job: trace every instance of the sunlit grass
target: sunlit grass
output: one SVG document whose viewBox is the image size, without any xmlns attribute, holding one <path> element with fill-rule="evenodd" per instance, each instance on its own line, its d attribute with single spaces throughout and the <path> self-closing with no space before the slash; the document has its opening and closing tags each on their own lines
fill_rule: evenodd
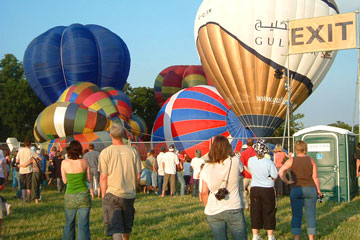
<svg viewBox="0 0 360 240">
<path fill-rule="evenodd" d="M 199 200 L 188 195 L 183 197 L 178 196 L 161 198 L 155 195 L 138 194 L 135 204 L 136 212 L 132 239 L 211 239 L 212 235 L 203 212 L 203 207 Z M 38 205 L 31 203 L 23 204 L 21 200 L 13 198 L 15 192 L 8 188 L 1 193 L 13 207 L 12 216 L 4 218 L 3 229 L 3 239 L 45 239 L 50 240 L 61 239 L 65 220 L 63 208 L 63 194 L 57 193 L 54 185 L 42 191 L 42 202 Z M 360 196 L 347 203 L 340 203 L 326 202 L 317 205 L 318 227 L 318 239 L 359 239 L 360 233 Z M 278 239 L 292 239 L 291 230 L 291 210 L 288 196 L 278 200 L 276 235 Z M 90 219 L 91 239 L 106 239 L 102 219 L 101 201 L 96 199 L 93 203 Z M 250 240 L 251 235 L 249 211 L 245 211 L 248 235 Z M 303 223 L 303 234 L 302 239 L 306 239 L 306 227 Z M 266 239 L 265 231 L 261 230 L 261 236 Z"/>
</svg>

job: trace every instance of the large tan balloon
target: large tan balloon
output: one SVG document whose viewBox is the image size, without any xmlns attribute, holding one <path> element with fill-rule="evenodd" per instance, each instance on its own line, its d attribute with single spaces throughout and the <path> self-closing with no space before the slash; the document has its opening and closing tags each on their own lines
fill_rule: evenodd
<svg viewBox="0 0 360 240">
<path fill-rule="evenodd" d="M 288 96 L 284 83 L 287 77 L 288 30 L 286 20 L 323 16 L 339 13 L 335 1 L 314 0 L 204 0 L 199 9 L 196 17 L 194 30 L 197 49 L 205 72 L 227 103 L 246 127 L 252 128 L 256 136 L 271 136 L 274 130 L 284 121 Z M 328 71 L 335 57 L 336 52 L 326 53 L 318 53 L 300 54 L 290 56 L 290 75 L 293 79 L 291 101 L 294 110 L 301 105 L 320 83 Z M 280 80 L 274 76 L 276 70 L 284 70 L 284 78 Z"/>
</svg>

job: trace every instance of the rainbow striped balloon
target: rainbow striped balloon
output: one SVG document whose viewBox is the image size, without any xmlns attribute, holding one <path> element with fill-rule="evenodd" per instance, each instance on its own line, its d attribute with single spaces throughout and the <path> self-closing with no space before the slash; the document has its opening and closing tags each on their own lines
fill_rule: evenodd
<svg viewBox="0 0 360 240">
<path fill-rule="evenodd" d="M 118 116 L 118 112 L 116 108 L 111 100 L 108 95 L 96 85 L 92 83 L 88 82 L 82 82 L 73 84 L 69 87 L 62 93 L 57 102 L 71 102 L 79 104 L 83 104 L 83 105 L 108 117 L 111 118 Z"/>
<path fill-rule="evenodd" d="M 251 131 L 243 127 L 239 120 L 231 110 L 219 93 L 214 87 L 201 85 L 184 89 L 173 95 L 163 106 L 159 112 L 153 126 L 152 133 L 152 142 L 154 149 L 159 145 L 163 145 L 165 140 L 169 144 L 174 143 L 178 151 L 183 151 L 192 158 L 196 149 L 202 149 L 202 154 L 206 154 L 209 150 L 211 139 L 217 135 L 223 135 L 229 138 L 234 151 L 240 150 L 243 141 L 250 137 L 254 136 Z"/>
</svg>

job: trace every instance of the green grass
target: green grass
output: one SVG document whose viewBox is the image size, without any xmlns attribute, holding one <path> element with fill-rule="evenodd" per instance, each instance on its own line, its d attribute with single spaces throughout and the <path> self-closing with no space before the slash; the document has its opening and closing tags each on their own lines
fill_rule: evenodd
<svg viewBox="0 0 360 240">
<path fill-rule="evenodd" d="M 212 234 L 205 218 L 203 205 L 198 200 L 187 195 L 183 197 L 178 196 L 161 198 L 155 195 L 138 194 L 135 204 L 136 212 L 132 238 L 133 239 L 212 239 Z M 54 185 L 43 190 L 42 195 L 43 199 L 39 205 L 32 203 L 23 204 L 21 200 L 13 199 L 14 193 L 9 187 L 0 193 L 13 207 L 12 215 L 4 218 L 3 227 L 3 239 L 45 239 L 50 240 L 61 239 L 65 220 L 63 208 L 63 195 L 56 192 Z M 360 233 L 360 197 L 358 196 L 348 203 L 340 203 L 326 202 L 317 205 L 318 233 L 318 239 L 359 239 Z M 291 211 L 288 197 L 282 197 L 278 202 L 276 235 L 278 239 L 292 239 L 291 230 Z M 91 209 L 90 224 L 91 235 L 92 239 L 106 239 L 102 222 L 101 200 L 95 200 Z M 249 211 L 245 211 L 246 221 L 249 239 L 251 235 Z M 265 238 L 265 231 L 261 230 L 261 236 Z M 302 233 L 306 233 L 306 228 L 304 223 Z M 303 234 L 301 239 L 308 239 Z"/>
</svg>

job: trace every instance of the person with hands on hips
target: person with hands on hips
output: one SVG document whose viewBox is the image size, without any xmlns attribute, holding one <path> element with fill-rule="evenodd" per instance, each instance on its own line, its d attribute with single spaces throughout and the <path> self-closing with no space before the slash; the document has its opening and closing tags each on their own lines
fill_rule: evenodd
<svg viewBox="0 0 360 240">
<path fill-rule="evenodd" d="M 305 213 L 307 226 L 307 233 L 310 240 L 314 239 L 316 234 L 316 210 L 317 194 L 321 197 L 323 196 L 320 189 L 320 184 L 318 176 L 317 166 L 313 158 L 306 155 L 307 149 L 307 143 L 301 140 L 295 141 L 295 148 L 296 156 L 291 158 L 287 161 L 284 164 L 279 170 L 279 175 L 285 184 L 291 184 L 290 197 L 292 212 L 292 232 L 295 240 L 300 239 L 303 208 L 305 209 Z M 286 171 L 291 168 L 292 181 L 289 181 L 286 176 Z"/>
</svg>

